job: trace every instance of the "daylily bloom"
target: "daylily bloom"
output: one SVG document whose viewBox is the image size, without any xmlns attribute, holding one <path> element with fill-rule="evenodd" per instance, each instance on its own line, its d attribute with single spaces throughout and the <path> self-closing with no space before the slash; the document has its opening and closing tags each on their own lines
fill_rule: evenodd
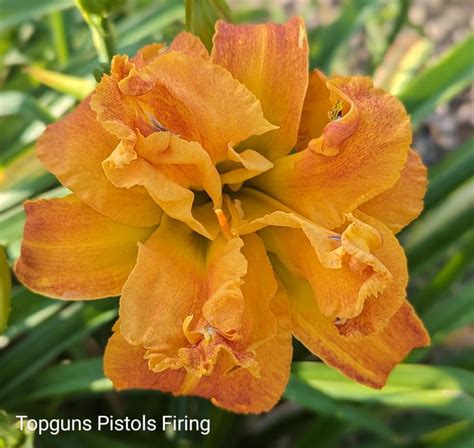
<svg viewBox="0 0 474 448">
<path fill-rule="evenodd" d="M 237 412 L 262 412 L 275 406 L 288 382 L 294 335 L 315 355 L 357 381 L 376 388 L 383 386 L 390 371 L 412 348 L 427 345 L 430 338 L 406 298 L 407 266 L 404 252 L 394 235 L 421 212 L 427 172 L 411 146 L 410 121 L 402 104 L 364 77 L 327 77 L 319 71 L 308 72 L 308 48 L 303 20 L 296 18 L 283 25 L 234 25 L 218 22 L 211 55 L 195 35 L 180 33 L 168 47 L 156 44 L 144 47 L 135 57 L 115 56 L 110 75 L 104 75 L 93 94 L 62 120 L 50 125 L 36 146 L 39 159 L 73 193 L 65 198 L 26 202 L 27 218 L 21 255 L 15 267 L 18 278 L 31 289 L 52 297 L 71 300 L 121 295 L 119 317 L 105 352 L 105 372 L 117 389 L 144 388 L 205 397 L 217 405 Z"/>
</svg>

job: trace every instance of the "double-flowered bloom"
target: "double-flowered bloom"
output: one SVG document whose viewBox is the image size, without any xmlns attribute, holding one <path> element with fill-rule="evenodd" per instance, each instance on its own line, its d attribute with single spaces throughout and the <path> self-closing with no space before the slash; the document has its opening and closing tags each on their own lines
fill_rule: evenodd
<svg viewBox="0 0 474 448">
<path fill-rule="evenodd" d="M 67 116 L 48 128 L 37 144 L 39 160 L 73 193 L 63 198 L 26 202 L 27 218 L 21 256 L 15 267 L 18 278 L 32 290 L 61 299 L 94 299 L 121 294 L 119 317 L 105 352 L 105 372 L 118 389 L 141 388 L 208 397 L 217 405 L 238 412 L 259 412 L 270 409 L 279 399 L 288 380 L 294 335 L 313 353 L 358 382 L 381 388 L 389 372 L 413 347 L 427 345 L 429 337 L 406 298 L 407 275 L 406 258 L 394 234 L 419 215 L 426 186 L 426 169 L 411 147 L 410 121 L 401 103 L 362 77 L 326 77 L 319 71 L 308 72 L 308 49 L 303 21 L 296 18 L 283 25 L 234 25 L 218 22 L 211 55 L 191 33 L 180 33 L 168 47 L 156 44 L 145 47 L 134 57 L 115 56 L 110 75 L 104 76 L 92 95 Z"/>
</svg>

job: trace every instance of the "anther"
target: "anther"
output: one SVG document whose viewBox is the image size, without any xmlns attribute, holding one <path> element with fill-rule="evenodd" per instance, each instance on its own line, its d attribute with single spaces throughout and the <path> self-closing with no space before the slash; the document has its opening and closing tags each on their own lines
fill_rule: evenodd
<svg viewBox="0 0 474 448">
<path fill-rule="evenodd" d="M 235 237 L 235 232 L 232 231 L 229 225 L 229 223 L 226 216 L 221 208 L 215 208 L 214 211 L 217 217 L 218 222 L 222 232 L 227 239 L 231 239 L 231 238 Z"/>
<path fill-rule="evenodd" d="M 331 112 L 328 113 L 328 118 L 332 121 L 342 118 L 343 110 L 343 104 L 341 100 L 337 100 L 331 111 Z"/>
<path fill-rule="evenodd" d="M 148 116 L 151 123 L 153 127 L 156 131 L 165 132 L 169 131 L 168 130 L 164 125 L 162 125 L 154 115 L 150 113 L 148 113 Z"/>
</svg>

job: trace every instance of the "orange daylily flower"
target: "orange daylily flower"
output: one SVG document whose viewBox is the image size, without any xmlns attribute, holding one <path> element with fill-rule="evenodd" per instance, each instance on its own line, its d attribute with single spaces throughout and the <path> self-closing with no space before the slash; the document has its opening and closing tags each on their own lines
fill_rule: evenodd
<svg viewBox="0 0 474 448">
<path fill-rule="evenodd" d="M 133 57 L 115 56 L 110 75 L 103 76 L 94 93 L 63 119 L 49 126 L 36 147 L 41 162 L 73 193 L 65 198 L 34 201 L 25 205 L 27 217 L 21 255 L 14 269 L 19 279 L 32 290 L 61 299 L 94 299 L 121 294 L 119 317 L 105 352 L 105 372 L 117 389 L 144 388 L 205 397 L 217 405 L 238 412 L 262 412 L 276 405 L 288 381 L 292 352 L 291 340 L 294 335 L 315 355 L 357 381 L 376 388 L 383 386 L 390 371 L 413 348 L 429 344 L 429 336 L 405 297 L 408 277 L 405 255 L 394 234 L 419 215 L 426 186 L 426 170 L 411 146 L 410 121 L 401 103 L 363 77 L 326 77 L 317 70 L 308 74 L 308 48 L 303 20 L 296 18 L 283 25 L 234 25 L 218 22 L 211 55 L 196 36 L 181 32 L 168 47 L 150 44 Z"/>
</svg>

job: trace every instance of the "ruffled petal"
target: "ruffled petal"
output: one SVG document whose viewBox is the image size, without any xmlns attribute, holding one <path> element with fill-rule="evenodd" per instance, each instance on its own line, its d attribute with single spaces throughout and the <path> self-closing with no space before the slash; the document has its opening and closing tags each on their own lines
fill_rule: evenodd
<svg viewBox="0 0 474 448">
<path fill-rule="evenodd" d="M 308 49 L 304 21 L 299 18 L 293 18 L 285 24 L 235 25 L 223 22 L 217 22 L 213 49 L 211 55 L 213 61 L 230 71 L 234 77 L 244 84 L 260 100 L 265 117 L 273 124 L 280 128 L 258 137 L 253 137 L 244 143 L 245 147 L 258 150 L 270 161 L 288 154 L 296 142 L 298 126 L 308 81 Z"/>
<path fill-rule="evenodd" d="M 292 355 L 291 334 L 287 295 L 281 286 L 269 305 L 272 313 L 275 317 L 278 324 L 276 335 L 259 345 L 256 350 L 256 358 L 261 366 L 259 379 L 251 375 L 243 368 L 230 370 L 225 358 L 222 363 L 218 365 L 215 374 L 201 380 L 192 393 L 209 398 L 216 405 L 240 413 L 258 413 L 270 410 L 279 400 L 288 382 Z"/>
<path fill-rule="evenodd" d="M 410 149 L 407 161 L 402 171 L 399 179 L 393 187 L 359 206 L 359 208 L 362 212 L 375 218 L 389 227 L 394 233 L 398 232 L 416 218 L 421 212 L 423 208 L 423 199 L 426 192 L 427 184 L 427 171 L 419 155 L 414 151 Z"/>
<path fill-rule="evenodd" d="M 226 351 L 221 352 L 210 376 L 197 377 L 183 369 L 169 369 L 158 372 L 151 372 L 145 349 L 140 345 L 130 345 L 119 331 L 119 324 L 114 327 L 116 331 L 109 341 L 105 354 L 105 373 L 113 382 L 117 389 L 156 389 L 177 394 L 196 395 L 210 399 L 216 405 L 232 411 L 244 413 L 257 413 L 269 410 L 278 402 L 288 381 L 292 353 L 291 332 L 287 295 L 280 286 L 277 293 L 273 296 L 265 313 L 273 315 L 277 322 L 276 333 L 272 337 L 263 339 L 255 348 L 255 357 L 261 367 L 258 379 L 245 368 L 236 368 L 235 362 Z M 255 269 L 251 269 L 244 285 L 248 283 L 248 290 L 244 294 L 250 293 L 253 297 L 252 313 L 255 320 L 254 332 L 262 331 L 261 318 L 266 316 L 254 312 L 264 304 L 268 305 L 268 289 L 262 275 Z M 246 242 L 250 266 L 255 267 L 253 261 L 258 259 L 265 278 L 274 287 L 273 275 L 266 277 L 271 271 L 271 266 L 260 249 L 257 237 L 253 236 Z M 262 291 L 264 300 L 258 300 Z"/>
<path fill-rule="evenodd" d="M 219 175 L 211 161 L 207 152 L 196 142 L 189 142 L 167 132 L 156 132 L 145 137 L 138 133 L 137 137 L 130 140 L 124 140 L 114 151 L 110 157 L 103 162 L 103 167 L 107 176 L 115 186 L 129 188 L 137 185 L 144 186 L 151 196 L 169 216 L 184 222 L 197 232 L 211 239 L 210 230 L 194 216 L 192 209 L 195 195 L 192 190 L 198 191 L 203 190 L 208 194 L 216 208 L 221 207 L 221 184 Z"/>
<path fill-rule="evenodd" d="M 123 290 L 120 309 L 120 322 L 106 352 L 106 372 L 118 388 L 144 388 L 153 387 L 178 394 L 198 395 L 212 399 L 218 405 L 240 412 L 260 412 L 273 406 L 280 396 L 287 382 L 291 357 L 291 342 L 289 313 L 286 296 L 277 293 L 278 287 L 262 241 L 255 235 L 227 240 L 221 236 L 210 242 L 195 234 L 184 225 L 166 218 L 158 230 L 140 250 L 137 264 Z M 146 372 L 129 376 L 125 372 L 129 369 L 147 370 L 161 379 L 154 379 Z"/>
<path fill-rule="evenodd" d="M 159 223 L 162 213 L 161 209 L 152 199 L 143 187 L 135 187 L 128 189 L 118 188 L 109 181 L 103 171 L 101 162 L 109 156 L 118 143 L 117 138 L 106 131 L 97 121 L 95 112 L 91 110 L 88 97 L 72 113 L 48 127 L 37 143 L 37 155 L 46 168 L 77 196 L 92 208 L 105 215 L 125 224 L 137 226 L 152 226 Z"/>
<path fill-rule="evenodd" d="M 186 376 L 184 369 L 178 370 L 168 370 L 158 374 L 151 371 L 148 367 L 148 362 L 145 358 L 146 350 L 140 345 L 132 345 L 128 343 L 119 331 L 120 321 L 118 321 L 114 327 L 114 333 L 110 338 L 106 347 L 104 355 L 104 372 L 107 377 L 112 380 L 115 388 L 119 390 L 128 389 L 156 389 L 165 392 L 171 392 L 179 390 Z"/>
<path fill-rule="evenodd" d="M 274 162 L 274 168 L 250 180 L 249 184 L 275 198 L 312 221 L 331 229 L 340 225 L 345 220 L 345 214 L 353 211 L 357 206 L 388 189 L 395 184 L 406 161 L 411 138 L 409 119 L 402 104 L 395 98 L 374 87 L 369 78 L 359 77 L 344 78 L 336 77 L 326 83 L 331 96 L 333 120 L 326 125 L 321 136 L 310 141 L 309 146 L 306 150 L 285 157 Z"/>
<path fill-rule="evenodd" d="M 182 32 L 176 35 L 169 47 L 169 51 L 177 51 L 182 52 L 191 56 L 201 57 L 206 60 L 210 59 L 209 53 L 207 49 L 200 39 L 193 34 L 189 32 Z"/>
<path fill-rule="evenodd" d="M 232 234 L 243 235 L 258 231 L 265 241 L 267 249 L 275 253 L 289 270 L 296 276 L 308 280 L 313 288 L 317 303 L 323 313 L 340 323 L 339 331 L 349 337 L 357 337 L 380 331 L 403 302 L 408 277 L 405 258 L 403 250 L 390 230 L 380 222 L 357 211 L 346 216 L 346 223 L 335 231 L 328 230 L 300 216 L 279 202 L 258 191 L 248 188 L 241 188 L 234 198 L 225 195 L 224 203 L 229 211 L 229 227 Z"/>
<path fill-rule="evenodd" d="M 423 325 L 408 302 L 404 301 L 382 331 L 375 333 L 370 336 L 357 339 L 352 339 L 341 335 L 337 327 L 332 320 L 321 313 L 314 299 L 311 287 L 304 280 L 298 279 L 288 272 L 276 259 L 273 264 L 288 293 L 292 322 L 293 334 L 298 339 L 314 354 L 349 377 L 363 384 L 380 389 L 385 383 L 389 372 L 414 348 L 429 345 L 429 337 Z"/>
<path fill-rule="evenodd" d="M 259 135 L 275 128 L 263 116 L 260 103 L 250 91 L 236 80 L 223 68 L 200 57 L 192 56 L 179 51 L 170 51 L 164 53 L 142 68 L 135 65 L 124 56 L 114 57 L 111 76 L 103 78 L 92 99 L 92 106 L 104 127 L 121 139 L 129 138 L 132 132 L 137 129 L 146 136 L 157 130 L 167 130 L 186 140 L 198 142 L 209 154 L 214 163 L 225 160 L 228 146 L 235 144 L 253 135 Z"/>
<path fill-rule="evenodd" d="M 224 202 L 229 213 L 230 223 L 230 233 L 238 235 L 244 235 L 256 232 L 269 226 L 293 229 L 300 229 L 312 247 L 322 265 L 328 267 L 337 268 L 341 266 L 341 257 L 338 240 L 340 236 L 337 232 L 328 230 L 300 216 L 284 205 L 261 192 L 246 187 L 239 190 L 234 197 L 224 196 Z"/>
<path fill-rule="evenodd" d="M 168 365 L 177 366 L 178 361 L 188 368 L 182 357 L 189 357 L 189 352 L 181 349 L 191 346 L 195 347 L 197 341 L 206 340 L 205 348 L 213 349 L 211 342 L 238 355 L 252 351 L 257 344 L 274 333 L 274 321 L 268 311 L 268 303 L 276 290 L 276 283 L 271 281 L 257 288 L 251 277 L 247 278 L 247 254 L 250 258 L 255 256 L 247 246 L 252 244 L 258 254 L 265 254 L 263 245 L 256 236 L 248 236 L 245 242 L 239 238 L 226 239 L 220 234 L 212 243 L 195 234 L 186 226 L 167 219 L 140 250 L 137 264 L 124 287 L 120 306 L 121 332 L 130 343 L 141 344 L 150 351 L 150 358 L 157 371 Z M 255 317 L 252 311 L 254 306 L 266 307 L 268 312 L 258 311 L 260 322 L 258 326 L 253 324 Z M 252 301 L 257 291 L 260 292 L 257 306 Z"/>
<path fill-rule="evenodd" d="M 221 173 L 221 181 L 223 185 L 228 185 L 233 190 L 237 190 L 241 188 L 244 181 L 259 175 L 273 167 L 272 163 L 259 153 L 253 150 L 248 149 L 239 153 L 231 147 L 228 148 L 227 157 L 228 161 L 224 163 L 220 164 L 219 168 Z"/>
<path fill-rule="evenodd" d="M 119 295 L 123 285 L 135 263 L 138 251 L 138 241 L 144 241 L 154 229 L 133 227 L 118 223 L 98 213 L 71 194 L 65 198 L 31 201 L 25 203 L 26 219 L 21 255 L 15 266 L 15 272 L 19 280 L 32 290 L 47 296 L 64 299 L 93 299 Z"/>
<path fill-rule="evenodd" d="M 295 275 L 308 281 L 313 290 L 314 297 L 322 314 L 330 318 L 338 324 L 339 331 L 346 336 L 357 337 L 370 334 L 381 330 L 400 306 L 406 295 L 405 290 L 408 278 L 405 258 L 403 250 L 394 236 L 385 226 L 367 217 L 358 216 L 362 219 L 350 217 L 351 224 L 342 232 L 340 246 L 335 252 L 341 257 L 341 265 L 332 269 L 322 265 L 309 241 L 300 230 L 280 228 L 267 228 L 261 232 L 268 250 L 274 252 L 283 264 Z"/>
</svg>

